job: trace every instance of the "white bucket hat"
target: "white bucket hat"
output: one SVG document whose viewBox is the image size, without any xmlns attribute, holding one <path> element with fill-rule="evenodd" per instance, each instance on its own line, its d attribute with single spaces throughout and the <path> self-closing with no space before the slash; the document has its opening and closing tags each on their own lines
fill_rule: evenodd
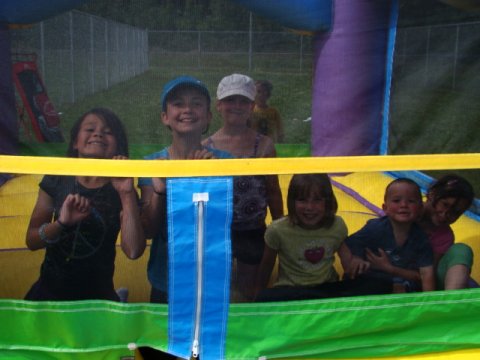
<svg viewBox="0 0 480 360">
<path fill-rule="evenodd" d="M 256 87 L 253 79 L 245 75 L 239 74 L 233 74 L 223 78 L 220 82 L 217 89 L 217 99 L 220 100 L 230 96 L 236 95 L 240 95 L 246 97 L 252 101 L 256 100 L 255 99 L 256 93 Z"/>
</svg>

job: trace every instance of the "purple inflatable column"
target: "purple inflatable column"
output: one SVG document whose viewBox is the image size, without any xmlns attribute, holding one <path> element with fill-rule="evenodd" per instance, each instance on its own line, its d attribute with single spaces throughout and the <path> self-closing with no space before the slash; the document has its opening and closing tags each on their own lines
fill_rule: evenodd
<svg viewBox="0 0 480 360">
<path fill-rule="evenodd" d="M 378 155 L 381 136 L 382 118 L 382 110 L 385 76 L 385 64 L 387 48 L 390 1 L 382 0 L 335 0 L 332 32 L 317 34 L 315 39 L 315 53 L 312 110 L 312 156 L 321 156 Z"/>
<path fill-rule="evenodd" d="M 12 155 L 17 153 L 18 139 L 18 126 L 15 103 L 15 99 L 12 74 L 10 33 L 6 25 L 0 24 L 0 109 L 0 154 L 5 154 Z"/>
</svg>

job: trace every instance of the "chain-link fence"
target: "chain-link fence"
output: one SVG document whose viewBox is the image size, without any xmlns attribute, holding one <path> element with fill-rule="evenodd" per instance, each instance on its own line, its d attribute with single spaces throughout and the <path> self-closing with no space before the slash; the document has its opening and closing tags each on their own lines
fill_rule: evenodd
<svg viewBox="0 0 480 360">
<path fill-rule="evenodd" d="M 191 69 L 214 68 L 233 68 L 246 71 L 258 70 L 263 71 L 311 71 L 313 58 L 312 37 L 290 32 L 208 31 L 149 31 L 149 47 L 150 63 L 156 66 Z M 396 51 L 395 55 L 396 75 L 408 74 L 408 78 L 417 84 L 448 87 L 453 89 L 459 85 L 464 76 L 469 76 L 478 73 L 478 66 L 480 55 L 480 44 L 478 38 L 480 31 L 480 22 L 417 27 L 401 28 L 397 31 Z"/>
<path fill-rule="evenodd" d="M 55 103 L 71 103 L 84 96 L 107 88 L 112 85 L 130 78 L 147 70 L 150 64 L 164 68 L 205 69 L 236 69 L 240 71 L 272 71 L 311 72 L 313 58 L 312 37 L 289 31 L 280 32 L 232 31 L 148 31 L 117 23 L 77 11 L 73 11 L 34 25 L 30 28 L 12 31 L 13 53 L 36 53 L 41 74 Z M 396 75 L 407 75 L 402 81 L 411 79 L 414 84 L 438 86 L 454 89 L 462 84 L 462 79 L 479 73 L 480 44 L 477 36 L 480 32 L 480 22 L 419 27 L 399 28 L 397 35 L 395 59 Z"/>
<path fill-rule="evenodd" d="M 478 152 L 480 148 L 480 143 L 477 133 L 480 104 L 478 100 L 480 95 L 480 22 L 469 23 L 449 24 L 432 26 L 403 28 L 398 29 L 394 65 L 389 127 L 389 152 L 397 154 L 455 152 L 459 153 Z"/>
<path fill-rule="evenodd" d="M 416 87 L 420 85 L 424 86 L 459 90 L 467 84 L 471 91 L 471 85 L 480 90 L 480 43 L 480 21 L 471 23 L 466 23 L 404 28 L 399 29 L 397 35 L 395 65 L 397 70 L 396 74 Z"/>
<path fill-rule="evenodd" d="M 312 37 L 289 32 L 219 31 L 149 31 L 150 63 L 155 66 L 192 69 L 214 68 L 236 69 L 240 71 L 279 71 L 298 72 L 311 71 L 313 58 Z"/>
<path fill-rule="evenodd" d="M 13 55 L 18 54 L 33 53 L 37 54 L 37 65 L 48 91 L 50 98 L 54 104 L 73 103 L 85 96 L 110 87 L 144 72 L 148 69 L 148 31 L 127 25 L 118 23 L 76 11 L 72 11 L 39 23 L 27 28 L 12 31 L 12 49 Z"/>
</svg>

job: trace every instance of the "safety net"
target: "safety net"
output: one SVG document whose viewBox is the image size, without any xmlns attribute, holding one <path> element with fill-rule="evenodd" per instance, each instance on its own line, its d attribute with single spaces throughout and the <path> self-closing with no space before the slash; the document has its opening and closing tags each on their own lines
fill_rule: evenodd
<svg viewBox="0 0 480 360">
<path fill-rule="evenodd" d="M 169 353 L 179 358 L 226 359 L 369 359 L 374 358 L 417 359 L 478 359 L 480 339 L 475 325 L 480 314 L 480 266 L 475 256 L 480 252 L 479 174 L 480 158 L 477 130 L 480 88 L 480 3 L 463 1 L 360 0 L 251 1 L 247 0 L 167 1 L 92 2 L 78 0 L 45 2 L 8 0 L 0 8 L 1 111 L 0 164 L 0 359 L 156 359 Z M 352 238 L 367 226 L 374 224 L 381 246 L 404 239 L 406 243 L 356 256 L 371 276 L 349 279 L 354 260 L 343 249 L 355 252 Z M 415 202 L 410 220 L 395 220 L 388 189 L 413 186 Z M 449 266 L 439 275 L 450 255 L 468 272 L 457 277 L 463 281 L 458 290 L 446 290 Z M 444 234 L 438 252 L 430 242 L 435 229 Z M 398 225 L 408 222 L 408 236 L 401 238 Z M 412 246 L 412 231 L 422 238 Z"/>
</svg>

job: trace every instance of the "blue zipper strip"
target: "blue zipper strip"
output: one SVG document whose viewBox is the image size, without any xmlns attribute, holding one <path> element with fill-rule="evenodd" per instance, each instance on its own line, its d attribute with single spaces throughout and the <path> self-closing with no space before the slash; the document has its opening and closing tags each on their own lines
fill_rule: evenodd
<svg viewBox="0 0 480 360">
<path fill-rule="evenodd" d="M 201 178 L 180 178 L 167 180 L 167 195 L 169 288 L 168 352 L 180 357 L 190 358 L 195 334 L 195 326 L 199 326 L 199 350 L 201 360 L 218 360 L 224 358 L 228 314 L 231 264 L 231 250 L 230 229 L 232 216 L 233 194 L 233 183 L 231 177 L 203 177 Z M 203 249 L 197 249 L 198 207 L 192 199 L 195 193 L 208 193 L 208 200 L 203 204 L 204 212 L 203 226 L 204 244 Z M 197 250 L 203 255 L 203 267 L 198 269 Z M 202 284 L 197 284 L 197 271 L 203 271 Z M 201 312 L 200 323 L 195 324 L 197 306 Z M 201 286 L 201 299 L 197 298 L 197 285 Z"/>
</svg>

